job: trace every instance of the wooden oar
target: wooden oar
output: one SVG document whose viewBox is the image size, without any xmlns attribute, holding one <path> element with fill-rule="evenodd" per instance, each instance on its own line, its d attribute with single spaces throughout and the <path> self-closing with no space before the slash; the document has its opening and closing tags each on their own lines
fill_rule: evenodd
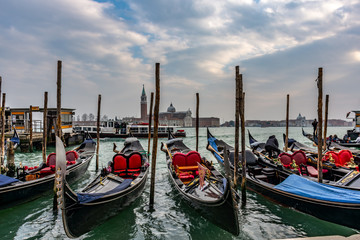
<svg viewBox="0 0 360 240">
<path fill-rule="evenodd" d="M 170 158 L 171 160 L 172 158 L 172 156 L 170 150 L 168 148 L 166 143 L 163 144 L 166 149 L 168 154 Z"/>
<path fill-rule="evenodd" d="M 214 149 L 211 145 L 208 145 L 208 149 L 215 152 L 218 156 L 219 154 L 219 156 L 223 161 L 224 159 L 225 158 L 221 156 L 219 152 Z"/>
</svg>

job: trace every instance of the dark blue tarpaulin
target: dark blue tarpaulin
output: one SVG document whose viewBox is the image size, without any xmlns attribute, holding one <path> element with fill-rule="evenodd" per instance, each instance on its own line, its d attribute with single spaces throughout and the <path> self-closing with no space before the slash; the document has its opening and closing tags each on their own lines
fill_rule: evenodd
<svg viewBox="0 0 360 240">
<path fill-rule="evenodd" d="M 107 195 L 119 192 L 129 187 L 132 181 L 132 179 L 125 179 L 122 183 L 113 189 L 104 193 L 78 193 L 77 195 L 79 203 L 88 203 L 104 196 Z"/>
<path fill-rule="evenodd" d="M 10 177 L 9 177 L 5 175 L 0 174 L 0 187 L 2 187 L 12 183 L 15 182 L 16 182 L 20 180 Z"/>
<path fill-rule="evenodd" d="M 346 189 L 338 187 L 328 185 L 312 181 L 298 175 L 292 174 L 281 183 L 275 186 L 274 188 L 280 190 L 297 195 L 301 196 L 315 199 L 328 201 L 335 202 L 360 204 L 360 191 Z"/>
</svg>

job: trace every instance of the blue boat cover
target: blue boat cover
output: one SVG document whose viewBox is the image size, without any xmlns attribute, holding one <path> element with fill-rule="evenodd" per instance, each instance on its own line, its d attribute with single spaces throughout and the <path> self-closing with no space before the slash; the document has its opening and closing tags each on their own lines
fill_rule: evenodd
<svg viewBox="0 0 360 240">
<path fill-rule="evenodd" d="M 19 181 L 20 180 L 10 177 L 9 177 L 5 175 L 0 174 L 0 187 L 1 187 L 11 184 L 11 183 Z"/>
<path fill-rule="evenodd" d="M 82 204 L 84 203 L 88 203 L 93 201 L 106 195 L 107 195 L 119 192 L 129 187 L 132 181 L 132 179 L 125 179 L 122 183 L 113 189 L 108 191 L 104 193 L 79 193 L 77 194 L 78 200 L 78 202 Z"/>
<path fill-rule="evenodd" d="M 217 144 L 215 142 L 217 139 L 213 137 L 209 137 L 211 138 L 208 138 L 208 142 L 210 146 L 218 152 Z M 213 155 L 214 154 L 218 161 L 223 163 L 223 159 L 216 153 L 214 151 Z"/>
<path fill-rule="evenodd" d="M 280 190 L 297 195 L 310 198 L 327 201 L 336 202 L 358 204 L 360 204 L 360 191 L 347 189 L 328 185 L 316 182 L 310 180 L 295 174 L 293 174 L 288 177 L 281 183 L 275 186 L 274 188 Z"/>
</svg>

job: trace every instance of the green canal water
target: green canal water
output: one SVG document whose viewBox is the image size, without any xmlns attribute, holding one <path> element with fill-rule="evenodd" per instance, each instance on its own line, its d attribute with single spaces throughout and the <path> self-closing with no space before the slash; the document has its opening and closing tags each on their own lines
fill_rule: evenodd
<svg viewBox="0 0 360 240">
<path fill-rule="evenodd" d="M 236 237 L 217 227 L 202 217 L 184 202 L 180 198 L 178 194 L 172 190 L 166 169 L 165 154 L 158 149 L 156 169 L 155 198 L 155 212 L 148 212 L 150 181 L 150 176 L 147 182 L 145 190 L 140 198 L 120 213 L 85 235 L 81 239 L 220 239 L 265 239 L 288 238 L 311 236 L 338 235 L 347 236 L 360 232 L 340 225 L 333 224 L 276 204 L 264 197 L 250 191 L 247 192 L 247 207 L 239 209 L 239 215 L 240 235 Z M 33 201 L 8 209 L 0 210 L 0 239 L 66 239 L 60 215 L 54 215 L 52 211 L 52 194 L 49 192 L 43 196 Z M 101 139 L 100 144 L 99 160 L 100 166 L 105 166 L 112 158 L 113 154 L 112 149 L 114 141 L 120 149 L 123 145 L 124 139 Z M 265 142 L 269 135 L 275 134 L 281 147 L 283 146 L 282 135 L 285 128 L 248 128 L 256 139 Z M 31 166 L 36 165 L 42 161 L 41 151 L 31 153 L 16 153 L 16 162 Z M 71 186 L 74 190 L 79 190 L 86 186 L 96 175 L 94 157 L 87 173 Z M 234 144 L 234 128 L 214 128 L 210 130 L 217 138 L 222 139 L 232 145 Z M 200 128 L 199 150 L 202 155 L 211 160 L 219 170 L 223 171 L 210 153 L 205 149 L 207 142 L 205 128 Z M 306 144 L 311 144 L 301 133 L 301 128 L 289 128 L 290 137 Z M 191 148 L 195 149 L 195 128 L 185 129 L 187 133 L 184 143 Z M 347 128 L 333 128 L 328 129 L 329 134 L 336 134 L 341 138 L 345 133 Z M 147 139 L 141 139 L 142 146 L 147 150 Z M 167 140 L 159 139 L 158 147 L 161 142 Z M 311 132 L 310 127 L 304 130 Z M 48 149 L 49 153 L 56 149 Z"/>
</svg>

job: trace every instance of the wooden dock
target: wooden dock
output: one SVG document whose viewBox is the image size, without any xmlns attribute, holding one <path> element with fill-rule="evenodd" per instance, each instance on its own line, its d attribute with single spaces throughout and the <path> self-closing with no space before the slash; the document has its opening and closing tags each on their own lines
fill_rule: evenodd
<svg viewBox="0 0 360 240">
<path fill-rule="evenodd" d="M 84 139 L 84 134 L 78 133 L 66 133 L 63 135 L 66 146 L 76 145 L 82 143 Z M 18 133 L 20 140 L 20 148 L 22 152 L 29 152 L 30 148 L 30 134 L 28 133 Z M 37 150 L 41 150 L 42 148 L 43 133 L 41 132 L 36 132 L 38 133 L 33 133 L 32 136 L 33 148 Z M 49 137 L 47 146 L 51 146 L 55 144 L 55 137 L 53 132 Z M 4 138 L 11 138 L 13 135 L 13 133 L 6 133 Z"/>
</svg>

